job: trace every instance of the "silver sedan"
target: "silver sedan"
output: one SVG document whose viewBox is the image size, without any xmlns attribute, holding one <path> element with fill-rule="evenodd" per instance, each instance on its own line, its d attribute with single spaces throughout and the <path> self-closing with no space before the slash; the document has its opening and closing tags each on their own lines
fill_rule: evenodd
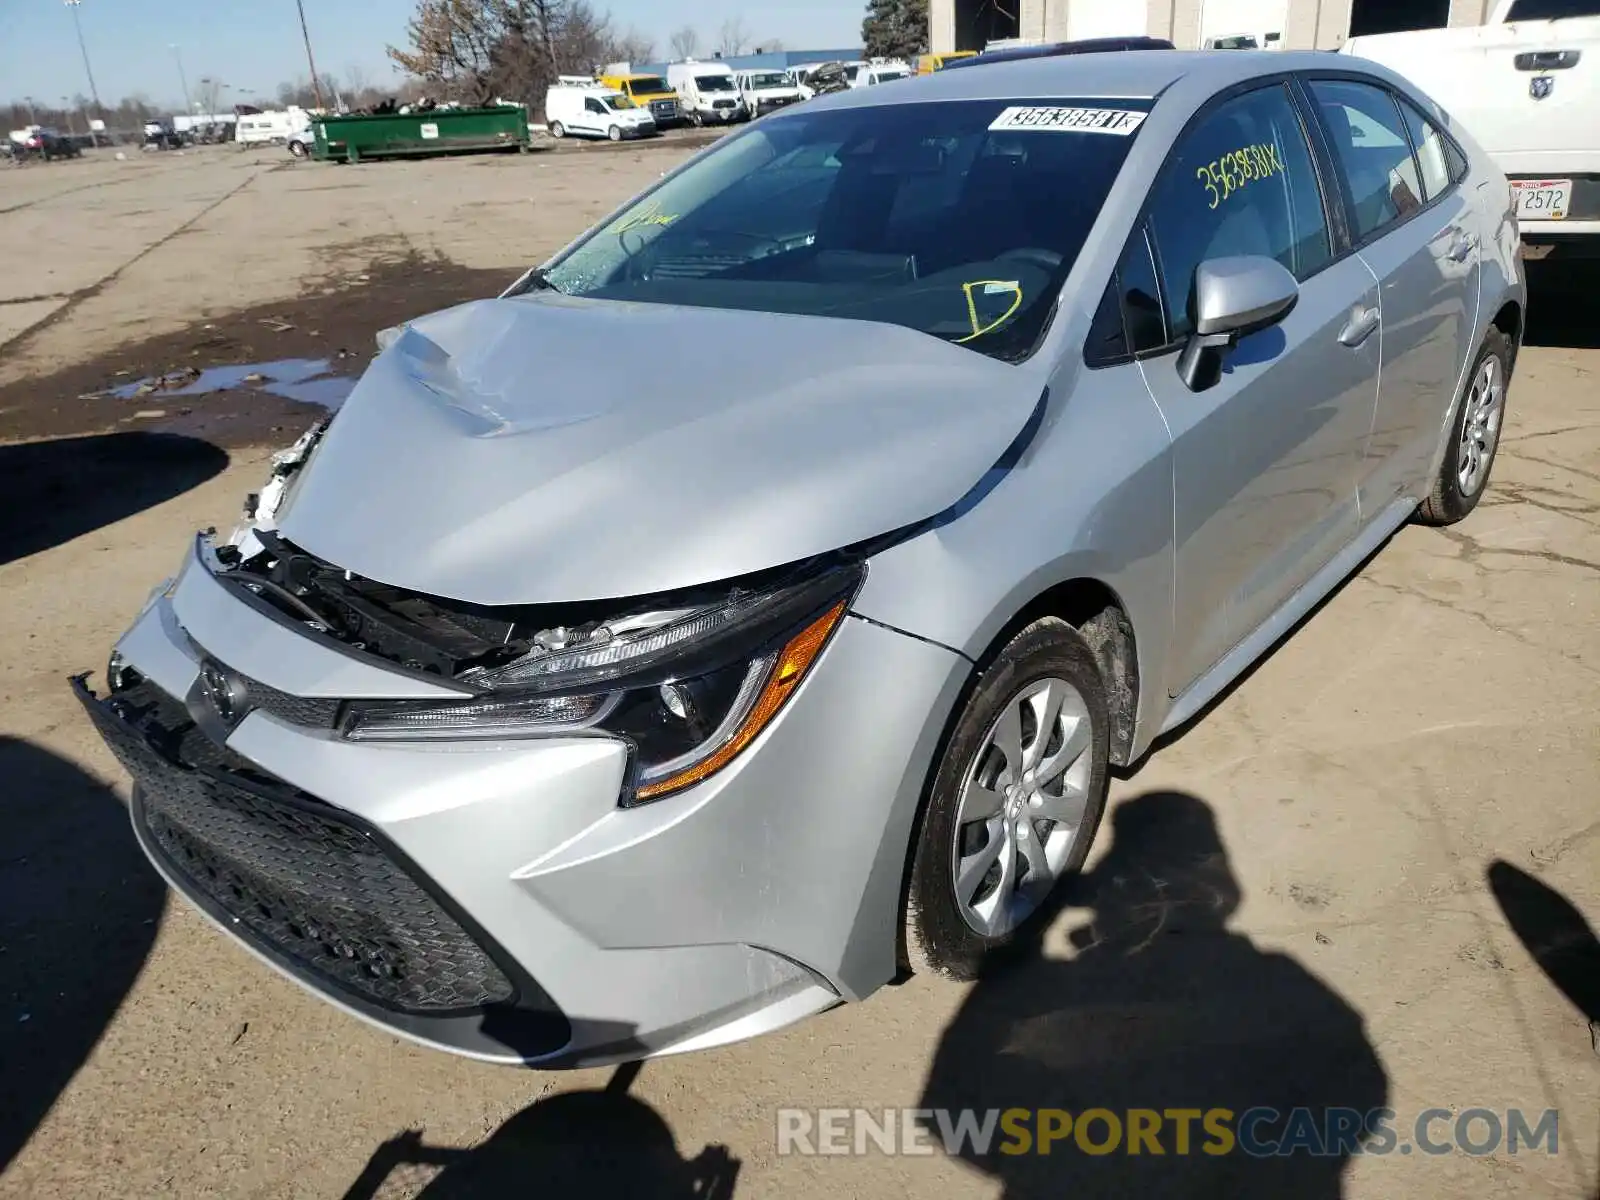
<svg viewBox="0 0 1600 1200">
<path fill-rule="evenodd" d="M 1105 807 L 1108 775 L 1194 716 L 1405 522 L 1454 523 L 1479 503 L 1491 471 L 1523 326 L 1524 288 L 1507 182 L 1451 118 L 1395 74 L 1335 55 L 1146 51 L 991 64 L 818 99 L 720 140 L 497 296 L 422 317 L 392 331 L 340 413 L 282 454 L 231 538 L 199 537 L 117 646 L 99 692 L 77 680 L 84 706 L 135 778 L 133 824 L 169 883 L 259 957 L 347 1011 L 426 1044 L 494 1061 L 568 1067 L 692 1050 L 757 1035 L 875 991 L 911 967 L 963 978 L 1048 910 L 1052 890 L 1084 862 Z"/>
</svg>

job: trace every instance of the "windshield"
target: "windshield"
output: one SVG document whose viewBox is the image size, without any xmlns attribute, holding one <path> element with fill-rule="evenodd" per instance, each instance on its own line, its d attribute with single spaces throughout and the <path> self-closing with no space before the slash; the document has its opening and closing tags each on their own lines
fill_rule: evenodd
<svg viewBox="0 0 1600 1200">
<path fill-rule="evenodd" d="M 731 78 L 724 75 L 695 76 L 695 82 L 700 91 L 730 91 L 734 90 Z"/>
<path fill-rule="evenodd" d="M 561 292 L 600 299 L 851 318 L 902 325 L 995 357 L 1014 361 L 1030 354 L 1151 102 L 972 100 L 807 112 L 803 107 L 735 134 L 642 197 L 561 257 L 547 272 L 548 283 Z"/>
<path fill-rule="evenodd" d="M 638 94 L 647 94 L 664 93 L 670 90 L 665 80 L 659 77 L 651 76 L 643 76 L 628 81 L 628 88 L 631 93 Z"/>
<path fill-rule="evenodd" d="M 1515 0 L 1507 15 L 1506 22 L 1552 20 L 1600 15 L 1600 0 Z"/>
<path fill-rule="evenodd" d="M 765 89 L 791 86 L 788 76 L 778 72 L 764 72 L 750 75 L 750 85 L 757 89 Z"/>
<path fill-rule="evenodd" d="M 844 68 L 844 74 L 849 80 L 854 81 L 858 76 L 861 69 L 859 65 L 852 65 Z"/>
<path fill-rule="evenodd" d="M 634 109 L 638 107 L 629 97 L 620 94 L 601 96 L 601 102 L 612 109 L 618 111 Z"/>
</svg>

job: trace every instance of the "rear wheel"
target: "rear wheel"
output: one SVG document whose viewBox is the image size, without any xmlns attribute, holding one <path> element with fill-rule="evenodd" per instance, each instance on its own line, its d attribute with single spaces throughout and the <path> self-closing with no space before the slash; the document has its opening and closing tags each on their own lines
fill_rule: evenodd
<svg viewBox="0 0 1600 1200">
<path fill-rule="evenodd" d="M 990 956 L 1043 920 L 1049 898 L 1059 881 L 1081 869 L 1103 814 L 1108 783 L 1109 723 L 1104 687 L 1094 655 L 1077 631 L 1060 619 L 1044 618 L 1021 631 L 981 675 L 957 722 L 936 770 L 914 853 L 906 916 L 906 946 L 912 967 L 957 979 L 974 979 Z"/>
<path fill-rule="evenodd" d="M 288 146 L 289 151 L 294 158 L 305 158 L 308 154 L 307 148 L 303 142 L 296 140 L 290 142 Z"/>
<path fill-rule="evenodd" d="M 1510 341 L 1500 329 L 1491 327 L 1468 376 L 1465 395 L 1459 403 L 1449 442 L 1431 491 L 1418 510 L 1422 523 L 1444 526 L 1462 520 L 1474 509 L 1485 491 L 1502 433 L 1511 361 Z"/>
<path fill-rule="evenodd" d="M 558 121 L 552 121 L 549 125 L 549 132 L 552 137 L 559 140 L 565 136 L 566 130 L 562 123 Z"/>
</svg>

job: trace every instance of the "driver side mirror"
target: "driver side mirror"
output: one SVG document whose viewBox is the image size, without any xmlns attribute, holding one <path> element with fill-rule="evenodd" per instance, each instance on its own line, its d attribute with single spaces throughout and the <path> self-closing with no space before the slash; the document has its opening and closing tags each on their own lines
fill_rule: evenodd
<svg viewBox="0 0 1600 1200">
<path fill-rule="evenodd" d="M 1217 384 L 1225 355 L 1241 338 L 1279 323 L 1291 312 L 1298 300 L 1298 286 L 1293 276 L 1276 260 L 1263 256 L 1218 257 L 1204 261 L 1197 267 L 1190 298 L 1190 312 L 1194 329 L 1176 364 L 1181 377 L 1191 391 L 1203 391 Z"/>
</svg>

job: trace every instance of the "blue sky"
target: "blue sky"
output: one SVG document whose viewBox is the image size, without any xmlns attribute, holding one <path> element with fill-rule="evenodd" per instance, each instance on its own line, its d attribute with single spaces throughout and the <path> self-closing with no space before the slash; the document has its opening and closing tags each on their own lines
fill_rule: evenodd
<svg viewBox="0 0 1600 1200">
<path fill-rule="evenodd" d="M 191 92 L 203 76 L 218 78 L 246 93 L 270 97 L 281 81 L 308 74 L 294 0 L 83 0 L 79 12 L 101 101 L 111 105 L 124 96 L 142 92 L 157 105 L 181 104 L 182 90 L 171 44 L 178 43 Z M 592 0 L 597 11 L 609 11 L 619 29 L 631 26 L 653 39 L 664 57 L 671 32 L 687 23 L 695 25 L 709 46 L 726 18 L 738 14 L 756 40 L 778 38 L 789 48 L 830 48 L 858 45 L 865 0 L 689 0 L 677 4 L 650 0 Z M 0 103 L 32 95 L 42 104 L 89 91 L 70 13 L 60 0 L 0 0 Z M 354 67 L 378 86 L 391 75 L 384 45 L 402 42 L 414 0 L 304 0 L 319 72 L 341 78 Z M 224 92 L 225 104 L 239 97 Z"/>
</svg>

